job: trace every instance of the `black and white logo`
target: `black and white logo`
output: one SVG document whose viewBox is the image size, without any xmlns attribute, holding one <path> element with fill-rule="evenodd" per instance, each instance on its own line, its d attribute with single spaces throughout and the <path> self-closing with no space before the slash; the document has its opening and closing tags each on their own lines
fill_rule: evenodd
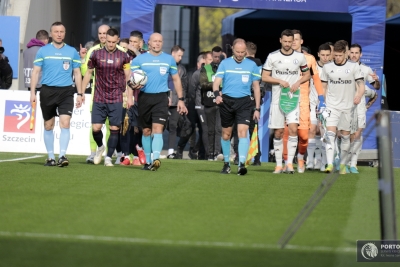
<svg viewBox="0 0 400 267">
<path fill-rule="evenodd" d="M 374 243 L 366 243 L 361 249 L 361 254 L 364 258 L 368 260 L 372 260 L 374 258 L 378 256 L 378 249 Z"/>
</svg>

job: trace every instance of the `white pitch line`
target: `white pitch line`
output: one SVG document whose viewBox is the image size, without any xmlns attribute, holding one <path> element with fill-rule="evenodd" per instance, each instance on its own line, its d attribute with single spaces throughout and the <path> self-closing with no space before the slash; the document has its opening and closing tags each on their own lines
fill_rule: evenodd
<svg viewBox="0 0 400 267">
<path fill-rule="evenodd" d="M 271 249 L 280 249 L 279 245 L 269 244 L 248 244 L 244 243 L 222 242 L 198 241 L 155 240 L 143 238 L 116 237 L 102 236 L 80 235 L 57 234 L 43 233 L 14 232 L 0 231 L 0 236 L 7 237 L 18 237 L 52 239 L 82 240 L 87 241 L 97 241 L 112 242 L 129 243 L 144 244 L 167 245 L 199 246 L 200 247 L 216 247 L 239 248 Z M 286 245 L 285 249 L 293 250 L 314 251 L 337 252 L 356 253 L 356 249 L 348 247 L 337 248 L 320 246 L 308 246 Z"/>
<path fill-rule="evenodd" d="M 36 158 L 43 157 L 42 155 L 36 155 L 34 156 L 21 158 L 11 159 L 4 160 L 0 160 L 0 162 L 4 162 L 17 161 L 23 160 Z"/>
</svg>

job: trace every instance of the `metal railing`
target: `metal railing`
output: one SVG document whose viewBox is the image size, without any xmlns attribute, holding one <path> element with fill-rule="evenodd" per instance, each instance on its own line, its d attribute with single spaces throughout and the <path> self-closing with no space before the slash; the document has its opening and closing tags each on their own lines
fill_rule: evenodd
<svg viewBox="0 0 400 267">
<path fill-rule="evenodd" d="M 9 4 L 9 0 L 0 0 L 0 16 L 4 16 L 7 15 L 7 11 Z"/>
</svg>

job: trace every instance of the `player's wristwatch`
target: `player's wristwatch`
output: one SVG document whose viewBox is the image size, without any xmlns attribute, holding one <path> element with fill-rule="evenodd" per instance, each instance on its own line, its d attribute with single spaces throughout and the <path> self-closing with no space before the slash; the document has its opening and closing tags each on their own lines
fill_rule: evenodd
<svg viewBox="0 0 400 267">
<path fill-rule="evenodd" d="M 186 99 L 183 97 L 179 98 L 177 99 L 183 101 Z"/>
<path fill-rule="evenodd" d="M 83 95 L 83 93 L 77 93 L 77 95 L 82 97 Z"/>
<path fill-rule="evenodd" d="M 259 113 L 261 109 L 259 108 L 254 108 L 254 111 L 259 111 Z"/>
</svg>

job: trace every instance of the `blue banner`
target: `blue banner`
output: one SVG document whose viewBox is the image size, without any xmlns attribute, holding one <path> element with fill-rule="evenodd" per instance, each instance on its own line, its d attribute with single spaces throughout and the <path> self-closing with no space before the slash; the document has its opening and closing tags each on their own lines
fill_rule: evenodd
<svg viewBox="0 0 400 267">
<path fill-rule="evenodd" d="M 348 7 L 349 0 L 322 1 L 323 0 L 200 0 L 202 1 L 194 0 L 158 0 L 156 4 L 191 6 L 221 7 L 237 8 L 256 9 L 271 9 L 301 11 L 308 11 L 331 12 L 347 13 L 348 11 L 347 7 Z"/>
<path fill-rule="evenodd" d="M 0 39 L 2 39 L 2 45 L 5 50 L 4 55 L 8 57 L 11 67 L 13 71 L 13 78 L 16 79 L 18 78 L 19 68 L 18 70 L 20 40 L 19 42 L 20 26 L 20 17 L 12 16 L 0 16 Z"/>
</svg>

